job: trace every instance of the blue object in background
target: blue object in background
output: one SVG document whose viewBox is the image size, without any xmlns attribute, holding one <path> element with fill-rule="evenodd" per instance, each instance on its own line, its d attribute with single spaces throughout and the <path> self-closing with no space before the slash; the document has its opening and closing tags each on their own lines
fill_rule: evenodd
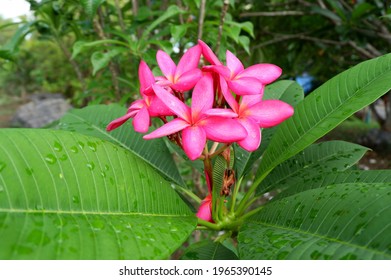
<svg viewBox="0 0 391 280">
<path fill-rule="evenodd" d="M 308 94 L 314 87 L 314 77 L 310 75 L 306 72 L 305 72 L 300 76 L 296 76 L 295 80 L 303 89 L 304 90 L 304 94 Z"/>
</svg>

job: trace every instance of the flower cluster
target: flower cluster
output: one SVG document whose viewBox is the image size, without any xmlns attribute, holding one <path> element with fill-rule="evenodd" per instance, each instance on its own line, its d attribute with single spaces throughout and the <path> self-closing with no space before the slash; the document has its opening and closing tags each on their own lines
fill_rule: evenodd
<svg viewBox="0 0 391 280">
<path fill-rule="evenodd" d="M 278 66 L 271 64 L 258 64 L 245 68 L 238 58 L 231 51 L 226 51 L 226 65 L 223 64 L 205 43 L 199 40 L 197 45 L 187 50 L 177 65 L 168 54 L 158 50 L 156 58 L 163 76 L 155 77 L 146 63 L 142 60 L 139 66 L 140 92 L 142 98 L 133 102 L 125 115 L 111 122 L 107 127 L 108 131 L 113 130 L 132 118 L 135 131 L 142 133 L 147 133 L 151 124 L 151 117 L 158 117 L 164 122 L 162 126 L 148 134 L 144 135 L 143 139 L 151 139 L 166 136 L 182 148 L 191 161 L 202 157 L 205 146 L 208 140 L 229 145 L 235 142 L 244 149 L 248 151 L 255 151 L 261 143 L 261 129 L 277 125 L 293 114 L 293 108 L 288 104 L 278 100 L 262 100 L 265 85 L 272 83 L 280 76 L 282 71 Z M 211 221 L 211 187 L 208 183 L 209 194 L 201 205 L 198 216 L 203 219 Z M 191 90 L 191 96 L 190 107 L 186 102 L 184 94 Z M 201 55 L 210 64 L 199 68 Z"/>
<path fill-rule="evenodd" d="M 144 136 L 144 140 L 167 136 L 181 146 L 190 160 L 195 160 L 201 156 L 207 140 L 230 144 L 236 142 L 244 149 L 248 151 L 254 151 L 259 147 L 261 140 L 261 128 L 273 127 L 293 115 L 293 108 L 288 104 L 278 100 L 262 100 L 265 85 L 275 81 L 281 74 L 281 70 L 278 66 L 271 64 L 256 64 L 245 69 L 239 59 L 228 50 L 226 54 L 226 67 L 205 43 L 200 40 L 198 44 L 187 51 L 176 65 L 169 55 L 162 51 L 157 51 L 157 62 L 164 76 L 155 77 L 146 63 L 142 60 L 139 67 L 140 91 L 142 99 L 134 101 L 128 109 L 127 114 L 111 122 L 107 127 L 108 131 L 113 130 L 132 118 L 135 131 L 146 134 L 151 124 L 151 117 L 158 117 L 164 121 L 164 125 L 152 132 Z M 185 102 L 184 93 L 192 89 L 190 107 Z M 210 65 L 199 68 L 201 54 Z"/>
</svg>

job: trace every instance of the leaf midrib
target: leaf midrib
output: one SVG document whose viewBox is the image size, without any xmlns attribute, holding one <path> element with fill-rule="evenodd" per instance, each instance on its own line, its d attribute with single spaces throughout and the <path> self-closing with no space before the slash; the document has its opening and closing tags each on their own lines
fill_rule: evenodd
<svg viewBox="0 0 391 280">
<path fill-rule="evenodd" d="M 166 217 L 191 217 L 194 215 L 188 214 L 182 214 L 184 215 L 176 214 L 164 214 L 156 213 L 134 212 L 107 212 L 89 211 L 85 211 L 63 210 L 45 210 L 25 209 L 21 209 L 11 208 L 13 209 L 0 208 L 0 213 L 13 214 L 13 213 L 36 214 L 54 214 L 59 215 L 57 214 L 70 215 L 82 215 L 86 216 L 90 215 L 111 216 L 143 216 Z"/>
<path fill-rule="evenodd" d="M 335 113 L 339 108 L 345 106 L 343 105 L 349 104 L 349 100 L 356 98 L 357 93 L 365 89 L 373 84 L 376 80 L 380 79 L 384 76 L 389 75 L 390 67 L 381 75 L 376 76 L 369 82 L 363 87 L 362 87 L 356 91 L 343 102 L 341 102 L 339 106 L 334 109 L 327 114 L 307 130 L 305 134 L 301 134 L 299 138 L 298 138 L 292 143 L 290 147 L 294 147 L 305 137 L 303 136 L 311 135 L 311 131 L 318 129 L 319 124 L 321 123 L 331 115 Z M 273 160 L 278 164 L 268 164 L 269 168 L 261 173 L 269 172 L 273 169 L 283 160 L 280 159 L 288 158 L 296 154 L 291 152 L 289 153 L 282 153 L 277 159 L 279 160 Z M 330 131 L 339 124 L 343 122 L 347 118 L 342 119 L 334 126 L 332 128 L 326 129 L 326 131 L 323 135 L 329 131 Z M 270 158 L 269 153 L 266 154 L 268 159 Z M 293 149 L 291 148 L 286 151 L 292 151 Z M 307 144 L 303 149 L 307 146 L 311 144 Z M 316 138 L 319 139 L 322 135 Z M 266 164 L 268 162 L 265 160 Z M 315 96 L 312 98 L 316 98 Z M 264 166 L 265 164 L 261 165 Z"/>
</svg>

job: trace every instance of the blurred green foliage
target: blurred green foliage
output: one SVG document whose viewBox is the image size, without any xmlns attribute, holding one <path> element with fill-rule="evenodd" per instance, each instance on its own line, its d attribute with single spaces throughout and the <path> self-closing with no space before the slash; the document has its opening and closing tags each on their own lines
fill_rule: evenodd
<svg viewBox="0 0 391 280">
<path fill-rule="evenodd" d="M 263 1 L 247 0 L 220 0 L 214 1 L 192 0 L 42 0 L 25 0 L 30 3 L 34 17 L 23 19 L 17 24 L 0 20 L 0 66 L 3 71 L 0 75 L 1 92 L 18 96 L 23 92 L 30 93 L 39 91 L 60 92 L 70 97 L 75 106 L 103 103 L 116 102 L 127 104 L 138 96 L 138 82 L 137 71 L 139 62 L 143 58 L 158 75 L 155 56 L 158 49 L 164 50 L 177 60 L 187 48 L 197 43 L 199 37 L 213 49 L 224 62 L 226 49 L 233 51 L 247 65 L 263 62 L 275 63 L 284 69 L 283 78 L 292 78 L 307 71 L 322 82 L 354 64 L 387 53 L 391 44 L 390 19 L 390 8 L 386 1 L 332 0 L 307 1 L 301 0 L 288 1 L 276 0 Z"/>
</svg>

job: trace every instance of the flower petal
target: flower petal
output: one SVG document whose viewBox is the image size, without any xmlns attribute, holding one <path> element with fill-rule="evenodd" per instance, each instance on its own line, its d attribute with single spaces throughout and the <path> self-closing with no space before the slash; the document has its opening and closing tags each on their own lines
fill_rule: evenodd
<svg viewBox="0 0 391 280">
<path fill-rule="evenodd" d="M 213 108 L 204 112 L 205 115 L 210 116 L 218 116 L 228 118 L 235 118 L 239 115 L 230 109 L 217 108 Z"/>
<path fill-rule="evenodd" d="M 245 69 L 244 68 L 244 67 L 240 60 L 231 52 L 228 49 L 226 52 L 226 60 L 227 66 L 231 71 L 231 78 L 235 77 L 238 74 Z"/>
<path fill-rule="evenodd" d="M 202 54 L 207 61 L 213 65 L 223 65 L 207 44 L 200 40 L 198 40 L 199 45 L 202 47 Z"/>
<path fill-rule="evenodd" d="M 148 108 L 149 112 L 151 117 L 168 116 L 172 116 L 174 114 L 173 113 L 156 95 L 152 95 L 154 96 L 148 97 L 150 100 L 150 104 Z"/>
<path fill-rule="evenodd" d="M 253 78 L 247 77 L 243 77 L 241 78 L 235 79 L 227 82 L 229 87 L 232 91 L 238 95 L 262 94 L 264 89 L 264 85 L 262 84 L 260 80 Z"/>
<path fill-rule="evenodd" d="M 272 127 L 279 124 L 285 120 L 293 115 L 294 111 L 293 107 L 286 103 L 279 100 L 265 100 L 254 105 L 248 109 L 249 115 L 253 119 L 257 122 L 259 126 L 263 128 L 267 128 Z"/>
<path fill-rule="evenodd" d="M 213 81 L 212 77 L 208 75 L 199 80 L 195 86 L 192 95 L 191 107 L 192 117 L 193 122 L 196 122 L 203 113 L 213 107 L 214 97 Z"/>
<path fill-rule="evenodd" d="M 162 102 L 174 113 L 179 117 L 185 120 L 190 123 L 191 119 L 190 108 L 172 94 L 161 87 L 156 85 L 152 85 L 153 89 L 155 93 Z"/>
<path fill-rule="evenodd" d="M 198 81 L 202 78 L 202 71 L 199 69 L 194 69 L 187 72 L 180 76 L 176 83 L 170 86 L 175 90 L 180 91 L 182 92 L 187 91 L 193 88 Z"/>
<path fill-rule="evenodd" d="M 267 63 L 263 64 L 258 64 L 251 66 L 247 68 L 239 74 L 237 78 L 246 77 L 251 77 L 255 78 L 259 80 L 265 85 L 269 84 L 276 80 L 280 76 L 282 72 L 281 68 L 275 65 L 271 64 L 265 64 Z"/>
<path fill-rule="evenodd" d="M 246 109 L 262 101 L 262 96 L 260 95 L 244 95 L 241 100 L 240 103 L 240 111 L 242 112 L 243 109 L 248 110 Z"/>
<path fill-rule="evenodd" d="M 187 72 L 197 68 L 199 62 L 202 49 L 202 47 L 198 45 L 197 45 L 193 47 L 192 47 L 186 51 L 180 60 L 176 69 L 176 72 L 175 76 L 180 76 Z"/>
<path fill-rule="evenodd" d="M 141 133 L 145 133 L 148 131 L 150 124 L 150 116 L 147 108 L 145 107 L 144 107 L 140 109 L 134 117 L 132 123 L 135 131 Z"/>
<path fill-rule="evenodd" d="M 123 124 L 129 119 L 134 117 L 138 111 L 132 111 L 123 116 L 114 120 L 107 125 L 106 130 L 106 131 L 110 131 L 115 129 L 122 125 Z"/>
<path fill-rule="evenodd" d="M 143 94 L 145 93 L 149 95 L 154 93 L 150 90 L 152 85 L 153 84 L 155 83 L 155 78 L 152 72 L 148 66 L 144 61 L 141 61 L 139 65 L 138 74 L 139 74 L 140 88 L 140 93 Z"/>
<path fill-rule="evenodd" d="M 210 193 L 201 203 L 196 215 L 197 217 L 206 221 L 213 222 L 212 213 L 212 197 Z"/>
<path fill-rule="evenodd" d="M 186 128 L 182 131 L 182 135 L 183 147 L 184 151 L 189 158 L 190 160 L 194 160 L 200 157 L 205 146 L 206 142 L 206 136 L 205 132 L 201 127 L 197 126 L 191 126 Z"/>
<path fill-rule="evenodd" d="M 220 88 L 225 99 L 229 106 L 231 107 L 234 112 L 238 113 L 239 111 L 239 105 L 231 93 L 229 89 L 226 81 L 220 76 Z"/>
<path fill-rule="evenodd" d="M 169 55 L 163 51 L 159 50 L 158 51 L 156 55 L 156 56 L 158 64 L 161 70 L 164 75 L 168 80 L 173 81 L 175 75 L 176 69 L 176 65 Z"/>
<path fill-rule="evenodd" d="M 235 119 L 231 119 L 220 117 L 208 117 L 200 122 L 200 123 L 205 131 L 208 139 L 219 142 L 226 143 L 230 143 L 238 141 L 243 139 L 247 136 L 247 132 L 243 126 Z"/>
<path fill-rule="evenodd" d="M 244 149 L 250 152 L 255 151 L 260 146 L 261 140 L 261 133 L 260 128 L 256 122 L 248 118 L 243 118 L 239 119 L 240 124 L 245 128 L 248 134 L 247 137 L 242 140 L 238 141 L 238 144 Z"/>
<path fill-rule="evenodd" d="M 149 140 L 150 139 L 158 138 L 169 135 L 173 134 L 184 129 L 190 125 L 185 121 L 177 118 L 165 124 L 159 128 L 148 134 L 143 136 L 143 139 Z"/>
<path fill-rule="evenodd" d="M 202 70 L 206 72 L 215 72 L 222 76 L 227 80 L 229 80 L 231 77 L 231 70 L 227 67 L 223 65 L 209 65 L 203 67 Z"/>
</svg>

